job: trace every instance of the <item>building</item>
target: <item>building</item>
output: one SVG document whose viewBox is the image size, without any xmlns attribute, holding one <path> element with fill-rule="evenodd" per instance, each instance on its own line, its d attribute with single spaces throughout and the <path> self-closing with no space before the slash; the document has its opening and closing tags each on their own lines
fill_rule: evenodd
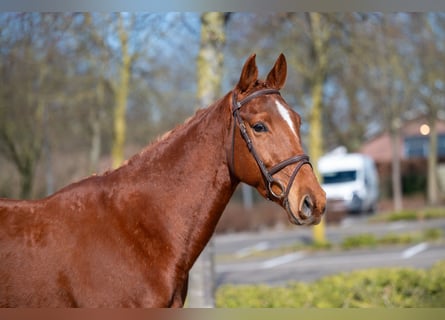
<svg viewBox="0 0 445 320">
<path fill-rule="evenodd" d="M 424 117 L 417 117 L 419 118 L 404 122 L 401 129 L 400 154 L 401 160 L 410 159 L 422 158 L 426 159 L 429 152 L 429 140 L 430 128 L 427 119 Z M 390 163 L 391 161 L 392 153 L 391 138 L 388 132 L 384 132 L 371 139 L 362 145 L 360 152 L 369 155 L 378 163 Z M 445 120 L 438 119 L 436 123 L 438 138 L 438 154 L 440 162 L 445 161 Z"/>
<path fill-rule="evenodd" d="M 403 122 L 401 129 L 400 141 L 400 152 L 402 180 L 404 193 L 419 192 L 424 192 L 426 189 L 426 174 L 427 158 L 430 150 L 429 143 L 430 128 L 426 117 L 422 116 L 417 118 Z M 387 132 L 383 132 L 363 144 L 360 150 L 360 152 L 373 158 L 377 165 L 381 182 L 381 188 L 383 191 L 384 195 L 390 195 L 390 175 L 392 156 L 392 147 L 390 134 Z M 439 188 L 445 192 L 445 119 L 437 119 L 436 125 L 438 137 L 438 162 Z"/>
</svg>

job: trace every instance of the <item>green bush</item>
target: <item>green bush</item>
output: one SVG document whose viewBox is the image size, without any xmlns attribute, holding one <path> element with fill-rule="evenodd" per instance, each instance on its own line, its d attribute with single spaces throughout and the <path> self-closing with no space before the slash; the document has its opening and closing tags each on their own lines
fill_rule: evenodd
<svg viewBox="0 0 445 320">
<path fill-rule="evenodd" d="M 393 213 L 388 216 L 388 221 L 393 221 L 391 222 L 398 221 L 413 220 L 417 220 L 419 216 L 419 213 L 413 210 L 404 210 L 397 212 Z"/>
<path fill-rule="evenodd" d="M 216 293 L 216 307 L 235 308 L 248 307 L 257 308 L 283 308 L 288 307 L 302 308 L 306 307 L 327 308 L 406 307 L 445 307 L 445 261 L 435 264 L 431 269 L 423 270 L 404 268 L 395 268 L 373 269 L 357 271 L 351 273 L 328 276 L 312 283 L 293 282 L 284 287 L 274 287 L 263 285 L 244 285 L 240 286 L 228 285 L 221 286 Z"/>
<path fill-rule="evenodd" d="M 433 228 L 423 231 L 422 233 L 418 232 L 407 233 L 401 234 L 389 233 L 381 237 L 377 237 L 371 234 L 361 234 L 348 237 L 344 238 L 340 245 L 342 249 L 349 249 L 367 247 L 373 247 L 379 245 L 388 245 L 407 244 L 425 241 L 433 241 L 441 239 L 443 236 L 443 231 L 438 228 Z"/>
<path fill-rule="evenodd" d="M 427 208 L 421 212 L 421 215 L 426 219 L 430 219 L 445 218 L 445 208 Z"/>
<path fill-rule="evenodd" d="M 417 236 L 408 233 L 404 234 L 398 234 L 390 233 L 385 235 L 378 239 L 378 243 L 383 245 L 400 244 L 409 244 L 417 241 L 421 241 L 421 237 L 419 236 L 415 237 Z"/>
<path fill-rule="evenodd" d="M 366 234 L 361 234 L 353 236 L 348 237 L 343 240 L 340 246 L 344 249 L 350 249 L 360 247 L 372 247 L 377 245 L 377 241 L 376 237 L 372 234 L 368 234 L 364 233 Z"/>
<path fill-rule="evenodd" d="M 416 210 L 407 209 L 395 212 L 385 213 L 387 214 L 377 215 L 369 220 L 376 222 L 383 222 L 390 221 L 388 222 L 401 221 L 409 221 L 425 219 L 434 219 L 445 218 L 445 208 L 433 208 L 435 207 L 427 208 Z"/>
<path fill-rule="evenodd" d="M 433 240 L 431 241 L 437 240 L 443 237 L 443 232 L 441 229 L 437 228 L 431 228 L 433 229 L 428 229 L 423 232 L 423 238 L 426 240 Z"/>
</svg>

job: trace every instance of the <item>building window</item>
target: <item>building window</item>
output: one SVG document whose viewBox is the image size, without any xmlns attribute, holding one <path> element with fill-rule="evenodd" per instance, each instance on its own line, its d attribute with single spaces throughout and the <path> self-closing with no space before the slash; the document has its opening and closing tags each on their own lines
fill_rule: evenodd
<svg viewBox="0 0 445 320">
<path fill-rule="evenodd" d="M 438 139 L 438 155 L 441 157 L 445 157 L 445 134 L 439 134 Z"/>
<path fill-rule="evenodd" d="M 404 142 L 405 158 L 427 158 L 429 151 L 429 136 L 411 136 L 409 137 L 405 137 Z M 438 134 L 438 156 L 445 156 L 445 134 Z"/>
<path fill-rule="evenodd" d="M 404 151 L 405 149 L 405 157 L 408 158 L 425 158 L 428 154 L 429 146 L 429 142 L 428 137 L 424 136 L 413 136 L 409 137 L 406 137 L 404 142 L 405 146 Z"/>
</svg>

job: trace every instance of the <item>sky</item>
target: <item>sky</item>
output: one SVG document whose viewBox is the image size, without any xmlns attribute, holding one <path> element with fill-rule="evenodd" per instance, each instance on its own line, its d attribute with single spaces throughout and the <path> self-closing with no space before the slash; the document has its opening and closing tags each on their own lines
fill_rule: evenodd
<svg viewBox="0 0 445 320">
<path fill-rule="evenodd" d="M 131 11 L 145 11 L 158 12 L 181 11 L 193 11 L 197 12 L 212 11 L 228 11 L 259 12 L 282 11 L 317 11 L 330 12 L 353 11 L 365 11 L 369 12 L 376 11 L 390 12 L 399 11 L 440 11 L 445 9 L 445 4 L 443 1 L 431 0 L 402 0 L 301 0 L 297 1 L 293 0 L 276 0 L 272 1 L 268 0 L 216 0 L 211 1 L 207 0 L 172 0 L 154 1 L 132 0 L 120 1 L 122 0 L 85 0 L 71 1 L 49 0 L 0 0 L 0 8 L 3 11 L 98 11 L 102 12 Z"/>
</svg>

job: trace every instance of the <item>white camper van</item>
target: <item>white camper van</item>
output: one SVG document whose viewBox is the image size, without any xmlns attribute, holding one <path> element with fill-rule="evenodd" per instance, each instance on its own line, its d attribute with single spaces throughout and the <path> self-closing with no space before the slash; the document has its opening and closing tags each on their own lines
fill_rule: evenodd
<svg viewBox="0 0 445 320">
<path fill-rule="evenodd" d="M 322 177 L 322 187 L 326 192 L 328 204 L 328 210 L 336 211 L 345 210 L 349 212 L 375 212 L 378 199 L 378 177 L 375 164 L 372 158 L 362 154 L 341 152 L 337 153 L 328 154 L 320 158 L 318 165 L 319 172 Z"/>
</svg>

